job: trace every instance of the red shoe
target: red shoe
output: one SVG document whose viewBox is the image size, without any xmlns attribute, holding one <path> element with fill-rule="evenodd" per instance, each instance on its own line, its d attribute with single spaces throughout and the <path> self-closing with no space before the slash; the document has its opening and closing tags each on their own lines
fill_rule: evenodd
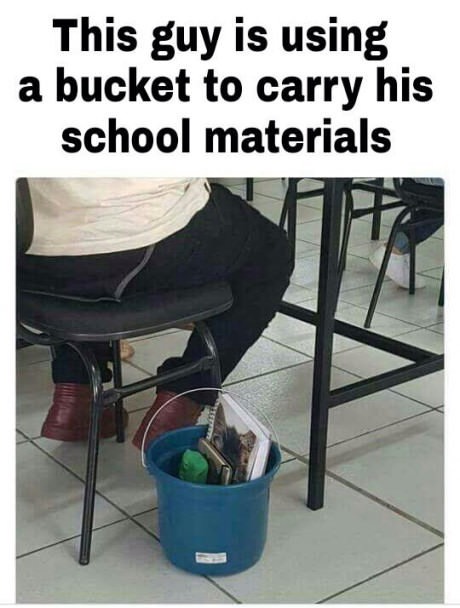
<svg viewBox="0 0 460 608">
<path fill-rule="evenodd" d="M 144 448 L 154 439 L 165 432 L 188 426 L 195 425 L 203 409 L 191 399 L 185 396 L 181 396 L 173 400 L 161 410 L 152 423 L 149 428 L 144 443 Z M 148 425 L 153 416 L 160 408 L 164 404 L 175 396 L 175 393 L 160 390 L 157 394 L 156 398 L 152 406 L 145 415 L 132 440 L 133 445 L 140 450 L 142 447 L 143 439 Z"/>
<path fill-rule="evenodd" d="M 43 437 L 63 441 L 85 441 L 88 437 L 90 422 L 91 390 L 89 385 L 85 385 L 69 383 L 57 383 L 55 387 L 52 405 L 43 424 L 41 433 Z M 100 424 L 100 438 L 108 438 L 116 434 L 114 409 L 103 409 Z M 128 413 L 123 409 L 124 424 L 126 428 L 128 421 Z"/>
</svg>

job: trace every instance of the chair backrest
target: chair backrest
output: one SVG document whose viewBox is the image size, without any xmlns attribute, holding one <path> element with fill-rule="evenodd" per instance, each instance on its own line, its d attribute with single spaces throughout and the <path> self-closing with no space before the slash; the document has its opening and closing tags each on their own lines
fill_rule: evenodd
<svg viewBox="0 0 460 608">
<path fill-rule="evenodd" d="M 409 204 L 427 207 L 437 211 L 443 211 L 443 186 L 433 186 L 420 183 L 418 188 L 413 190 L 407 187 L 404 180 L 400 178 L 393 178 L 394 188 L 398 196 L 404 203 Z"/>
<path fill-rule="evenodd" d="M 25 253 L 31 245 L 34 231 L 33 212 L 29 186 L 26 178 L 18 178 L 16 182 L 16 256 Z"/>
</svg>

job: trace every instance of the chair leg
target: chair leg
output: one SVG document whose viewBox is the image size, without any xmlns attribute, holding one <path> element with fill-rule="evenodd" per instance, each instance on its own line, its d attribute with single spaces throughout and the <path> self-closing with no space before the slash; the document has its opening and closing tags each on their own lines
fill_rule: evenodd
<svg viewBox="0 0 460 608">
<path fill-rule="evenodd" d="M 221 388 L 222 384 L 222 380 L 219 357 L 216 345 L 212 334 L 207 325 L 204 321 L 195 322 L 195 328 L 200 336 L 207 351 L 212 360 L 212 365 L 210 369 L 211 375 L 211 384 L 217 388 Z"/>
<path fill-rule="evenodd" d="M 118 340 L 112 342 L 113 378 L 113 382 L 114 388 L 122 388 L 122 367 L 120 355 L 120 341 Z M 123 412 L 123 400 L 119 399 L 114 405 L 114 409 L 116 432 L 116 439 L 118 443 L 123 443 L 125 439 Z"/>
<path fill-rule="evenodd" d="M 374 209 L 372 217 L 371 240 L 379 240 L 380 236 L 381 218 L 382 212 L 381 208 L 383 197 L 383 193 L 380 191 L 376 191 L 374 195 Z M 377 186 L 383 188 L 384 184 L 384 178 L 377 178 L 375 182 Z"/>
<path fill-rule="evenodd" d="M 386 271 L 396 236 L 402 222 L 410 212 L 410 208 L 404 208 L 398 215 L 392 227 L 388 240 L 384 256 L 378 275 L 364 324 L 364 328 L 370 328 L 372 320 L 383 283 Z"/>
<path fill-rule="evenodd" d="M 292 258 L 295 259 L 296 245 L 296 234 L 297 212 L 297 184 L 299 180 L 294 178 L 289 178 L 289 179 L 279 223 L 280 228 L 284 228 L 287 218 L 287 234 L 289 243 L 291 247 Z"/>
<path fill-rule="evenodd" d="M 68 343 L 80 356 L 84 363 L 87 370 L 92 391 L 92 398 L 90 418 L 90 425 L 88 438 L 87 461 L 84 496 L 79 563 L 86 566 L 89 563 L 91 546 L 96 484 L 99 443 L 100 420 L 103 409 L 103 391 L 101 374 L 93 353 L 88 348 L 81 344 Z"/>
<path fill-rule="evenodd" d="M 246 198 L 248 202 L 253 201 L 254 196 L 254 192 L 253 188 L 254 184 L 254 178 L 246 178 Z"/>
<path fill-rule="evenodd" d="M 444 269 L 443 271 L 441 282 L 441 284 L 438 301 L 438 305 L 439 307 L 443 307 L 444 305 Z"/>
<path fill-rule="evenodd" d="M 416 256 L 416 246 L 413 229 L 409 224 L 409 295 L 415 295 L 415 282 Z M 414 209 L 411 209 L 410 221 L 414 220 Z"/>
<path fill-rule="evenodd" d="M 344 271 L 346 267 L 346 259 L 349 240 L 353 216 L 354 203 L 351 191 L 348 190 L 346 193 L 344 217 L 344 222 L 341 248 L 338 265 L 338 293 L 340 292 L 340 288 Z"/>
</svg>

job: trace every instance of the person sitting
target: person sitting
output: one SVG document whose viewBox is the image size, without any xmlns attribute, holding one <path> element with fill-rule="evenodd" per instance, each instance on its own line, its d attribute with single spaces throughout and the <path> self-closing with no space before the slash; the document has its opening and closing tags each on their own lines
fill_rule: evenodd
<svg viewBox="0 0 460 608">
<path fill-rule="evenodd" d="M 59 296 L 88 300 L 133 298 L 137 295 L 192 287 L 223 280 L 230 284 L 233 294 L 233 304 L 230 310 L 206 320 L 218 350 L 223 380 L 232 371 L 249 348 L 255 343 L 277 311 L 293 271 L 293 261 L 286 234 L 241 198 L 220 184 L 211 184 L 204 178 L 28 178 L 34 216 L 34 236 L 29 251 L 19 259 L 18 280 L 22 289 Z M 87 439 L 91 398 L 88 375 L 82 361 L 72 348 L 64 344 L 55 348 L 51 368 L 55 388 L 52 403 L 42 427 L 42 436 L 63 441 L 78 441 Z M 202 392 L 176 399 L 162 410 L 149 429 L 145 444 L 162 432 L 194 424 L 211 397 L 210 392 Z M 134 435 L 133 444 L 140 449 L 146 428 L 154 414 L 173 396 L 186 391 L 210 386 L 210 372 L 205 371 L 158 386 L 156 398 Z M 195 360 L 205 354 L 199 336 L 193 330 L 182 356 L 169 358 L 158 368 L 159 373 Z M 88 343 L 98 362 L 104 383 L 111 380 L 109 343 Z M 101 437 L 109 437 L 115 434 L 113 410 L 104 410 L 101 419 Z M 125 426 L 129 420 L 125 410 Z"/>
<path fill-rule="evenodd" d="M 401 229 L 397 232 L 385 274 L 397 285 L 405 289 L 409 289 L 410 277 L 410 268 L 409 253 L 410 249 L 409 234 L 411 224 L 413 224 L 412 237 L 416 245 L 424 241 L 437 231 L 444 224 L 443 215 L 435 210 L 422 208 L 415 210 L 411 218 L 401 225 Z M 443 180 L 438 178 L 417 178 L 413 179 L 404 179 L 402 188 L 420 196 L 427 195 L 442 204 L 443 200 Z M 369 258 L 370 262 L 379 270 L 385 254 L 386 244 L 376 249 Z M 415 288 L 423 288 L 426 282 L 420 277 L 416 275 Z"/>
</svg>

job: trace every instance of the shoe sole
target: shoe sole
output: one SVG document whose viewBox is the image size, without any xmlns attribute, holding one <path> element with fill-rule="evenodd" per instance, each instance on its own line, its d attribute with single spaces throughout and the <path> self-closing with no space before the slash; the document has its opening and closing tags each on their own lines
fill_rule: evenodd
<svg viewBox="0 0 460 608">
<path fill-rule="evenodd" d="M 88 440 L 89 430 L 88 428 L 79 430 L 75 429 L 67 429 L 47 423 L 45 423 L 42 428 L 41 432 L 41 436 L 50 439 L 66 442 L 83 442 Z M 108 431 L 100 431 L 99 436 L 100 439 L 107 439 L 116 436 L 116 431 L 115 426 Z M 124 421 L 123 419 L 123 428 L 127 427 L 129 417 L 128 413 L 125 409 L 123 412 Z"/>
</svg>

